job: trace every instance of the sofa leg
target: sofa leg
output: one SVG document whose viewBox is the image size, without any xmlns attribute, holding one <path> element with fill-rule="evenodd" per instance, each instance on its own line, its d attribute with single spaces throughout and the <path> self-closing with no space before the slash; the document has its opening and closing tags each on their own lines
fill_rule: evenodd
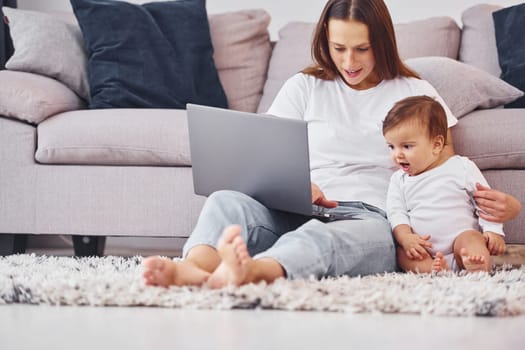
<svg viewBox="0 0 525 350">
<path fill-rule="evenodd" d="M 77 236 L 72 236 L 73 240 L 75 256 L 81 257 L 90 256 L 103 256 L 104 252 L 106 237 L 104 236 Z"/>
<path fill-rule="evenodd" d="M 25 253 L 27 245 L 27 234 L 0 234 L 0 256 L 15 254 L 20 254 Z"/>
</svg>

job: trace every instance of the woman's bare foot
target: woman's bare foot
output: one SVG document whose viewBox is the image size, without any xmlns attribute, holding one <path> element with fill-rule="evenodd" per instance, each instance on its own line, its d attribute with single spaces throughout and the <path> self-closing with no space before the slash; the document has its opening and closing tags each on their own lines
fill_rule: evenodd
<svg viewBox="0 0 525 350">
<path fill-rule="evenodd" d="M 471 272 L 485 271 L 489 271 L 489 267 L 488 262 L 483 255 L 469 255 L 466 248 L 461 248 L 460 253 L 463 265 L 466 271 Z"/>
<path fill-rule="evenodd" d="M 433 259 L 432 266 L 432 272 L 436 272 L 447 271 L 451 270 L 447 263 L 442 252 L 437 252 L 435 258 Z"/>
<path fill-rule="evenodd" d="M 251 259 L 248 253 L 247 247 L 243 239 L 240 235 L 241 231 L 241 227 L 237 225 L 233 225 L 225 228 L 221 237 L 218 242 L 217 249 L 222 261 L 215 271 L 211 275 L 206 284 L 211 288 L 221 288 L 228 285 L 233 285 L 237 286 L 243 283 L 247 274 L 247 265 Z"/>
<path fill-rule="evenodd" d="M 180 286 L 187 285 L 201 285 L 205 283 L 211 274 L 191 263 L 183 261 L 179 262 L 157 256 L 153 256 L 145 259 L 143 263 L 144 269 L 143 276 L 145 285 L 156 286 L 161 286 L 166 287 L 172 285 Z"/>
</svg>

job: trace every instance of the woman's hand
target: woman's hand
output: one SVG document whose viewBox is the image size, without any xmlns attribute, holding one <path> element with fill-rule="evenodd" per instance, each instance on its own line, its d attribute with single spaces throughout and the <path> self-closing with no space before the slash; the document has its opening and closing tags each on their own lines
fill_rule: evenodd
<svg viewBox="0 0 525 350">
<path fill-rule="evenodd" d="M 317 185 L 313 183 L 311 183 L 312 201 L 312 203 L 321 206 L 328 208 L 334 208 L 338 206 L 338 202 L 336 201 L 327 200 L 323 193 Z"/>
<path fill-rule="evenodd" d="M 484 186 L 476 182 L 476 190 L 473 194 L 474 198 L 480 209 L 479 214 L 480 217 L 488 221 L 502 223 L 515 218 L 519 213 L 521 209 L 521 204 L 516 198 L 510 195 Z"/>
</svg>

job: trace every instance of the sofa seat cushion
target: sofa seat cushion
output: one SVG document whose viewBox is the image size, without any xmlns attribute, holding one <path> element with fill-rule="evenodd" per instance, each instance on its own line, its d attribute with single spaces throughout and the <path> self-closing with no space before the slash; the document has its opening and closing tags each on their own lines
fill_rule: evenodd
<svg viewBox="0 0 525 350">
<path fill-rule="evenodd" d="M 38 125 L 37 132 L 37 148 L 35 157 L 38 162 L 48 164 L 122 165 L 153 166 L 187 166 L 191 165 L 190 156 L 186 114 L 186 110 L 162 109 L 104 109 L 102 110 L 86 110 L 72 111 L 59 114 L 47 119 Z"/>
<path fill-rule="evenodd" d="M 525 111 L 522 109 L 503 109 L 477 110 L 461 118 L 457 124 L 452 129 L 453 142 L 456 153 L 468 157 L 477 164 L 481 170 L 494 169 L 525 169 L 525 140 L 523 136 L 525 133 Z"/>
</svg>

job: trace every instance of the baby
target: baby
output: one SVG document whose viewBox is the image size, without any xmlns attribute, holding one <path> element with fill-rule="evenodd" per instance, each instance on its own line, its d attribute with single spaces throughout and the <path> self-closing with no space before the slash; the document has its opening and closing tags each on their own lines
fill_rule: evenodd
<svg viewBox="0 0 525 350">
<path fill-rule="evenodd" d="M 490 271 L 490 255 L 498 255 L 504 253 L 506 248 L 502 224 L 494 223 L 478 218 L 475 203 L 470 194 L 478 183 L 488 186 L 487 182 L 475 164 L 466 157 L 450 155 L 443 151 L 447 141 L 447 120 L 445 112 L 440 103 L 428 96 L 413 96 L 397 102 L 387 115 L 383 123 L 383 134 L 389 147 L 392 159 L 400 168 L 391 177 L 387 198 L 387 213 L 397 245 L 397 262 L 403 270 L 422 273 L 445 270 Z"/>
</svg>

